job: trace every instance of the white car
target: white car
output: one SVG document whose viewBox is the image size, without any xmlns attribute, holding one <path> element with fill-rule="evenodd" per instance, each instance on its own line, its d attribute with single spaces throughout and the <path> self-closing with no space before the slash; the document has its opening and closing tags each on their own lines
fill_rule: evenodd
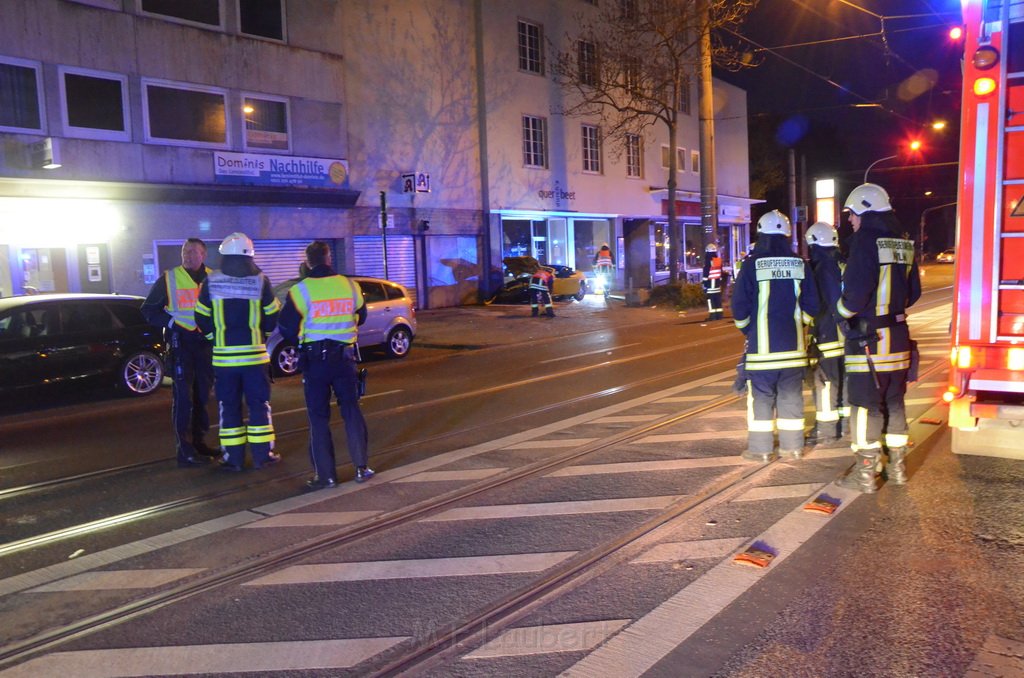
<svg viewBox="0 0 1024 678">
<path fill-rule="evenodd" d="M 936 263 L 948 263 L 950 264 L 955 263 L 955 256 L 956 252 L 955 249 L 947 249 L 936 256 Z"/>
<path fill-rule="evenodd" d="M 356 276 L 347 276 L 361 287 L 367 310 L 367 318 L 365 324 L 359 326 L 357 344 L 362 349 L 381 345 L 391 358 L 403 358 L 410 351 L 417 327 L 413 300 L 404 286 L 384 279 Z M 297 370 L 298 358 L 296 346 L 284 340 L 279 331 L 275 330 L 267 340 L 267 349 L 275 373 L 286 376 L 294 374 Z M 274 292 L 278 299 L 283 303 L 290 289 L 299 279 L 291 279 L 274 287 Z"/>
</svg>

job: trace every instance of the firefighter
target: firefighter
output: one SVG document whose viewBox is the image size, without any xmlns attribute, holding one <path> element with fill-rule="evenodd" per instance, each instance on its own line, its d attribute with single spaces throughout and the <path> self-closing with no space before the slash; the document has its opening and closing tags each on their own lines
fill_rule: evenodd
<svg viewBox="0 0 1024 678">
<path fill-rule="evenodd" d="M 864 493 L 877 491 L 876 470 L 884 443 L 889 455 L 885 471 L 889 481 L 898 485 L 906 483 L 905 456 L 909 440 L 904 399 L 913 349 L 905 310 L 921 296 L 921 285 L 912 241 L 903 237 L 903 229 L 894 215 L 888 194 L 878 185 L 866 183 L 854 189 L 844 203 L 853 229 L 837 312 L 844 318 L 847 399 L 851 406 L 851 448 L 856 457 L 855 469 L 839 484 Z"/>
<path fill-rule="evenodd" d="M 205 266 L 207 247 L 200 238 L 189 238 L 182 244 L 181 255 L 182 264 L 164 272 L 151 288 L 141 309 L 147 321 L 152 325 L 163 328 L 169 349 L 170 370 L 172 375 L 172 423 L 176 440 L 177 462 L 179 467 L 191 467 L 204 465 L 217 453 L 206 445 L 203 439 L 210 426 L 207 406 L 214 379 L 210 343 L 197 328 L 194 315 L 194 310 L 200 286 L 211 270 Z"/>
<path fill-rule="evenodd" d="M 314 475 L 306 484 L 311 489 L 331 488 L 337 484 L 335 452 L 330 427 L 332 391 L 336 398 L 345 424 L 349 455 L 356 470 L 355 481 L 361 484 L 375 474 L 368 466 L 368 435 L 366 423 L 359 406 L 358 327 L 366 321 L 367 310 L 359 285 L 333 270 L 330 246 L 324 241 L 314 241 L 305 248 L 310 274 L 291 288 L 280 315 L 278 326 L 284 338 L 301 347 L 299 360 L 310 427 L 310 454 Z"/>
<path fill-rule="evenodd" d="M 718 254 L 718 246 L 714 243 L 710 243 L 706 246 L 702 276 L 702 283 L 707 301 L 709 315 L 707 321 L 719 320 L 723 318 L 722 299 L 722 292 L 723 278 L 722 261 Z"/>
<path fill-rule="evenodd" d="M 601 280 L 601 285 L 603 293 L 607 300 L 614 277 L 614 258 L 608 244 L 604 243 L 596 255 L 593 262 L 596 276 Z"/>
<path fill-rule="evenodd" d="M 802 458 L 804 439 L 803 399 L 802 389 L 803 377 L 808 364 L 805 326 L 819 313 L 819 301 L 809 265 L 793 252 L 790 242 L 792 229 L 788 218 L 776 209 L 759 218 L 757 242 L 744 263 L 733 293 L 732 310 L 735 324 L 746 336 L 745 369 L 747 381 L 747 406 L 748 446 L 741 456 L 750 461 L 768 462 L 775 459 L 774 432 L 778 431 L 778 455 L 788 459 Z"/>
<path fill-rule="evenodd" d="M 811 366 L 813 370 L 813 388 L 815 407 L 815 423 L 806 440 L 810 445 L 833 442 L 843 437 L 843 422 L 850 412 L 844 406 L 844 363 L 843 339 L 838 323 L 843 319 L 837 314 L 836 305 L 840 298 L 842 281 L 842 262 L 840 258 L 838 232 L 833 226 L 825 222 L 817 222 L 808 228 L 805 234 L 812 272 L 821 300 L 821 308 L 811 329 Z"/>
<path fill-rule="evenodd" d="M 531 276 L 529 287 L 532 314 L 533 318 L 538 316 L 540 302 L 543 300 L 546 317 L 554 317 L 554 313 L 552 299 L 552 293 L 554 277 L 550 269 L 543 266 L 538 266 Z"/>
<path fill-rule="evenodd" d="M 253 243 L 245 234 L 236 232 L 225 238 L 219 248 L 222 259 L 221 269 L 211 273 L 201 286 L 194 316 L 198 327 L 213 343 L 213 364 L 220 417 L 220 443 L 224 452 L 220 467 L 226 471 L 241 471 L 244 467 L 246 444 L 248 443 L 254 467 L 258 468 L 279 462 L 281 457 L 273 451 L 275 437 L 272 423 L 268 366 L 270 361 L 264 341 L 265 334 L 274 329 L 280 305 L 272 292 L 271 283 L 255 264 Z M 248 410 L 248 425 L 242 420 L 243 396 Z"/>
</svg>

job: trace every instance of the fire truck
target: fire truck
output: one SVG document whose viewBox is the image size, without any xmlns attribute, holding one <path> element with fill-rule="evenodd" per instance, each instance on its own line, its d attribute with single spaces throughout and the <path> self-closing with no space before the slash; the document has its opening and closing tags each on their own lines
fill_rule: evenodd
<svg viewBox="0 0 1024 678">
<path fill-rule="evenodd" d="M 950 405 L 949 418 L 953 452 L 1024 459 L 1024 198 L 1024 0 L 961 0 L 964 22 L 964 74 L 959 173 L 954 298 L 951 329 L 951 364 L 948 389 L 943 398 Z"/>
</svg>

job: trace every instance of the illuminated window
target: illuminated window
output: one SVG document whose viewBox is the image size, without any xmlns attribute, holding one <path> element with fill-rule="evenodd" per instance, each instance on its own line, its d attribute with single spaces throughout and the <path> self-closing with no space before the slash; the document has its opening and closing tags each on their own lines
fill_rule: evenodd
<svg viewBox="0 0 1024 678">
<path fill-rule="evenodd" d="M 143 80 L 143 103 L 146 141 L 176 145 L 194 145 L 224 148 L 228 147 L 228 135 L 226 109 L 226 90 L 185 84 Z"/>
<path fill-rule="evenodd" d="M 42 131 L 41 69 L 38 62 L 4 57 L 0 57 L 0 131 Z"/>
<path fill-rule="evenodd" d="M 524 20 L 518 20 L 518 56 L 519 70 L 531 73 L 543 74 L 543 32 L 540 25 Z"/>
<path fill-rule="evenodd" d="M 59 69 L 64 130 L 70 136 L 99 139 L 130 141 L 130 131 L 128 119 L 127 78 L 122 75 L 63 67 Z"/>
<path fill-rule="evenodd" d="M 288 103 L 286 99 L 260 95 L 244 96 L 243 113 L 244 117 L 245 145 L 247 149 L 265 149 L 283 151 L 290 150 Z"/>
</svg>

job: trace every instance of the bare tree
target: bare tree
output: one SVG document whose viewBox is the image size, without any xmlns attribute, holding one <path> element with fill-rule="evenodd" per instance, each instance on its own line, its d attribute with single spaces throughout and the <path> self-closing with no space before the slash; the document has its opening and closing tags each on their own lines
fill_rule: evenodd
<svg viewBox="0 0 1024 678">
<path fill-rule="evenodd" d="M 627 150 L 631 139 L 644 138 L 649 129 L 660 124 L 668 130 L 669 143 L 667 187 L 669 234 L 672 254 L 670 273 L 672 282 L 678 281 L 678 257 L 683 248 L 676 214 L 677 158 L 675 153 L 680 115 L 689 113 L 691 82 L 704 83 L 704 74 L 710 74 L 708 60 L 718 67 L 735 70 L 751 64 L 741 51 L 726 40 L 758 0 L 603 0 L 597 9 L 577 14 L 578 33 L 566 36 L 565 46 L 552 46 L 552 76 L 565 95 L 565 116 L 599 118 L 604 141 L 619 153 Z M 714 238 L 714 182 L 706 183 L 703 175 L 714 176 L 712 127 L 705 129 L 704 111 L 711 111 L 710 101 L 704 101 L 711 89 L 701 87 L 701 151 L 702 163 L 702 219 L 712 219 L 711 224 L 705 223 L 705 239 Z M 704 186 L 711 186 L 710 205 Z"/>
</svg>

